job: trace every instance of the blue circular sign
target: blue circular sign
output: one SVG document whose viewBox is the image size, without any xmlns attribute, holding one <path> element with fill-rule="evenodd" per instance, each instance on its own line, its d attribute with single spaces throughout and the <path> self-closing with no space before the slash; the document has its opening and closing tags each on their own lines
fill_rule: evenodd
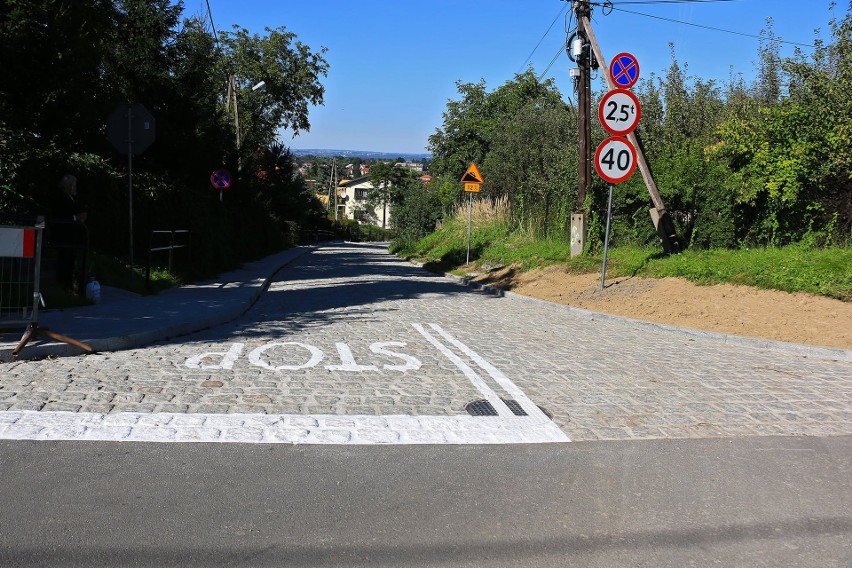
<svg viewBox="0 0 852 568">
<path fill-rule="evenodd" d="M 631 54 L 625 52 L 619 54 L 614 57 L 610 65 L 610 75 L 613 81 L 618 87 L 626 89 L 632 87 L 637 81 L 639 77 L 639 64 L 635 57 Z"/>
<path fill-rule="evenodd" d="M 231 173 L 224 169 L 218 169 L 213 172 L 210 179 L 212 186 L 216 189 L 222 190 L 230 188 L 231 182 Z"/>
</svg>

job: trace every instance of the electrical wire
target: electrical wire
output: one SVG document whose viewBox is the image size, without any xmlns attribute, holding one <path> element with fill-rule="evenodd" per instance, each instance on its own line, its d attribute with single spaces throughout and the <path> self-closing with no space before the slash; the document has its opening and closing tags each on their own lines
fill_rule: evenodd
<svg viewBox="0 0 852 568">
<path fill-rule="evenodd" d="M 559 57 L 559 55 L 563 52 L 564 46 L 560 45 L 556 53 L 546 68 L 541 74 L 538 78 L 539 83 L 547 74 Z"/>
<path fill-rule="evenodd" d="M 566 15 L 565 22 L 565 30 L 566 36 L 571 34 L 575 30 L 574 20 L 575 14 L 573 10 Z"/>
<path fill-rule="evenodd" d="M 703 3 L 713 3 L 739 1 L 740 0 L 625 0 L 621 1 L 617 0 L 611 0 L 608 4 L 616 5 L 620 4 L 633 5 L 644 5 L 667 4 L 680 4 Z M 590 5 L 601 6 L 607 2 L 590 2 Z"/>
<path fill-rule="evenodd" d="M 517 73 L 520 73 L 525 65 L 530 61 L 532 57 L 539 47 L 547 35 L 548 35 L 555 24 L 565 11 L 568 7 L 570 5 L 566 3 L 560 10 L 559 12 L 536 45 L 532 51 L 524 62 L 520 67 Z"/>
<path fill-rule="evenodd" d="M 704 29 L 757 39 L 763 39 L 761 36 L 730 30 L 683 21 L 650 14 L 623 9 L 614 6 L 613 9 L 622 12 L 680 24 L 687 25 Z M 779 40 L 780 43 L 804 47 L 817 47 L 811 44 Z M 692 0 L 697 2 L 714 1 L 728 1 L 726 0 Z M 661 3 L 666 2 L 666 0 L 660 0 L 656 3 Z M 673 4 L 676 0 L 669 0 Z"/>
<path fill-rule="evenodd" d="M 219 47 L 219 41 L 218 34 L 215 27 L 211 8 L 209 0 L 205 0 L 207 8 L 211 26 L 217 47 Z"/>
</svg>

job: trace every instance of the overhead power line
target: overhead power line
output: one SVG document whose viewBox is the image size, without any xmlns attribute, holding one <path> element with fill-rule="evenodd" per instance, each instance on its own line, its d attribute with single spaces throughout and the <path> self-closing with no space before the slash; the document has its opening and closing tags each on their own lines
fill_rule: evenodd
<svg viewBox="0 0 852 568">
<path fill-rule="evenodd" d="M 614 6 L 613 9 L 622 12 L 646 17 L 689 26 L 751 38 L 758 39 L 764 39 L 758 35 L 735 31 L 716 27 L 693 23 L 675 19 L 628 10 Z M 804 47 L 817 47 L 811 44 L 787 41 L 777 39 L 780 43 Z M 696 2 L 717 1 L 729 1 L 727 0 L 692 0 Z M 662 3 L 667 1 L 673 3 L 678 0 L 659 0 L 654 3 Z"/>
<path fill-rule="evenodd" d="M 547 74 L 564 50 L 564 46 L 560 45 L 556 53 L 544 71 L 539 75 L 538 79 L 539 83 Z"/>
<path fill-rule="evenodd" d="M 217 47 L 219 44 L 219 40 L 214 23 L 212 11 L 210 5 L 209 0 L 206 0 L 206 4 L 211 27 L 213 32 L 215 43 L 216 41 Z"/>
<path fill-rule="evenodd" d="M 550 25 L 544 33 L 532 51 L 520 67 L 518 73 L 522 71 L 524 66 L 530 61 L 532 57 L 539 47 L 545 38 L 550 32 L 552 28 L 568 7 L 569 5 L 566 3 L 561 9 Z"/>
<path fill-rule="evenodd" d="M 667 4 L 710 3 L 740 1 L 738 0 L 624 0 L 622 1 L 616 0 L 608 2 L 592 2 L 589 4 L 596 6 L 603 6 L 604 4 L 619 5 L 625 4 L 642 5 Z"/>
<path fill-rule="evenodd" d="M 564 44 L 560 45 L 560 46 L 548 65 L 542 73 L 538 77 L 538 81 L 541 81 L 548 73 L 566 47 Z M 571 11 L 566 15 L 565 22 L 565 33 L 570 35 L 573 24 L 574 13 Z"/>
</svg>

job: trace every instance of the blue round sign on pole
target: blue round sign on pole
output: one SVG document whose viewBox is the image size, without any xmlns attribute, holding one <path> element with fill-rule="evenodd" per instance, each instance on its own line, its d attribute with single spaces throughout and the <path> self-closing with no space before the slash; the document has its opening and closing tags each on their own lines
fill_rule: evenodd
<svg viewBox="0 0 852 568">
<path fill-rule="evenodd" d="M 231 173 L 224 169 L 216 169 L 212 174 L 210 180 L 213 187 L 220 190 L 227 189 L 231 186 Z"/>
<path fill-rule="evenodd" d="M 614 57 L 610 65 L 610 75 L 614 83 L 620 88 L 628 89 L 636 83 L 639 77 L 639 65 L 637 60 L 632 54 L 624 52 L 619 54 Z"/>
</svg>

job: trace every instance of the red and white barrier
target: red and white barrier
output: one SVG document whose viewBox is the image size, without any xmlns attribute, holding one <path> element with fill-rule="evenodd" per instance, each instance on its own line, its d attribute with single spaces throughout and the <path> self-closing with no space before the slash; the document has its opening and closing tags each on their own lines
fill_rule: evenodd
<svg viewBox="0 0 852 568">
<path fill-rule="evenodd" d="M 29 229 L 0 227 L 0 257 L 27 258 L 32 258 L 35 256 L 36 244 L 36 229 Z"/>
</svg>

